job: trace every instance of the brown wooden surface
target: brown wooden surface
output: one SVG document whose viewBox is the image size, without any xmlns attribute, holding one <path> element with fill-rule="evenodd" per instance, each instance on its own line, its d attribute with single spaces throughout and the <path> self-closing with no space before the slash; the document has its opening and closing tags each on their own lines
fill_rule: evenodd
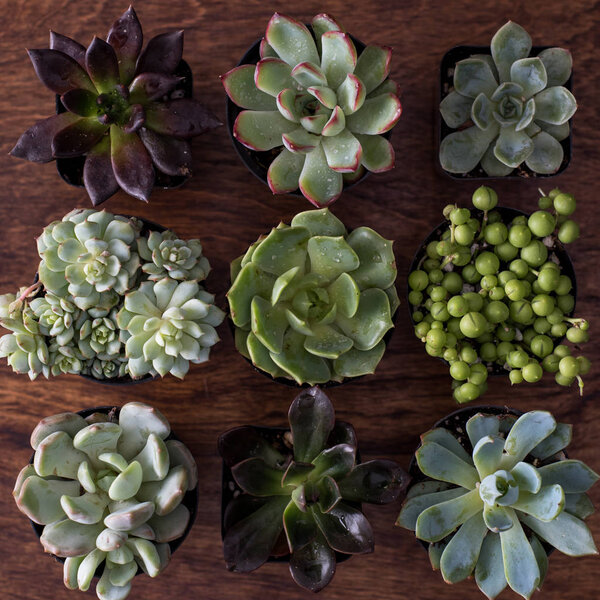
<svg viewBox="0 0 600 600">
<path fill-rule="evenodd" d="M 477 0 L 430 0 L 263 2 L 259 0 L 154 0 L 135 3 L 147 37 L 169 29 L 185 28 L 185 56 L 195 75 L 195 92 L 224 120 L 224 93 L 217 76 L 228 70 L 263 31 L 274 9 L 307 20 L 315 13 L 328 10 L 362 41 L 390 44 L 395 50 L 391 74 L 400 84 L 404 114 L 392 137 L 397 154 L 397 167 L 344 194 L 333 210 L 350 227 L 369 225 L 396 243 L 399 289 L 403 298 L 408 265 L 418 243 L 440 219 L 441 208 L 451 200 L 467 204 L 475 184 L 452 181 L 435 173 L 433 142 L 436 78 L 439 59 L 447 48 L 463 43 L 487 44 L 495 30 L 510 17 L 529 30 L 536 44 L 564 45 L 573 51 L 575 66 L 574 90 L 580 107 L 574 118 L 574 160 L 564 175 L 541 183 L 547 191 L 556 184 L 576 195 L 584 234 L 572 251 L 578 277 L 578 314 L 590 318 L 597 316 L 600 214 L 597 183 L 600 170 L 599 83 L 600 3 L 590 0 L 505 1 Z M 220 463 L 215 446 L 219 432 L 243 423 L 283 424 L 294 390 L 271 382 L 253 371 L 236 352 L 226 324 L 220 329 L 223 340 L 213 351 L 210 363 L 192 367 L 184 383 L 169 377 L 163 381 L 115 390 L 71 376 L 31 382 L 0 365 L 0 599 L 53 600 L 79 597 L 62 586 L 61 567 L 45 556 L 25 517 L 19 513 L 10 494 L 16 474 L 29 458 L 28 435 L 41 417 L 66 410 L 135 400 L 150 401 L 166 414 L 177 434 L 189 445 L 199 464 L 201 497 L 198 521 L 166 572 L 157 579 L 135 578 L 131 599 L 204 598 L 212 600 L 305 598 L 309 594 L 294 585 L 284 564 L 269 564 L 247 577 L 225 571 L 220 536 Z M 46 47 L 49 28 L 88 43 L 94 34 L 104 35 L 111 22 L 126 8 L 126 2 L 113 0 L 2 0 L 0 34 L 0 291 L 10 291 L 32 279 L 38 261 L 34 240 L 45 224 L 88 202 L 83 191 L 66 186 L 57 176 L 54 164 L 34 165 L 6 156 L 23 129 L 53 110 L 54 98 L 37 80 L 23 48 Z M 108 210 L 147 217 L 177 231 L 183 237 L 200 237 L 214 269 L 208 281 L 222 306 L 228 282 L 228 263 L 271 226 L 311 207 L 303 198 L 274 196 L 241 165 L 224 127 L 194 141 L 194 177 L 181 191 L 156 191 L 147 205 L 119 193 L 105 205 Z M 330 391 L 339 417 L 355 424 L 364 457 L 392 457 L 406 467 L 419 435 L 455 407 L 450 395 L 450 379 L 442 363 L 427 356 L 412 333 L 405 303 L 400 309 L 396 332 L 376 375 Z M 449 588 L 431 571 L 426 555 L 409 532 L 393 527 L 399 505 L 365 509 L 375 529 L 376 553 L 355 558 L 340 566 L 332 584 L 319 596 L 323 599 L 482 599 L 472 581 Z M 570 453 L 600 471 L 597 422 L 600 412 L 597 375 L 589 375 L 583 401 L 571 390 L 559 389 L 548 376 L 541 384 L 511 388 L 506 381 L 493 379 L 485 399 L 489 404 L 507 404 L 522 410 L 545 408 L 576 427 Z M 572 559 L 555 552 L 544 590 L 536 596 L 550 600 L 598 599 L 597 558 Z M 535 209 L 538 181 L 507 181 L 495 185 L 503 203 L 528 210 Z M 591 343 L 588 351 L 598 373 L 599 345 Z M 588 522 L 600 542 L 600 516 L 594 515 Z M 591 495 L 599 503 L 599 485 Z M 508 590 L 501 598 L 517 598 Z"/>
</svg>

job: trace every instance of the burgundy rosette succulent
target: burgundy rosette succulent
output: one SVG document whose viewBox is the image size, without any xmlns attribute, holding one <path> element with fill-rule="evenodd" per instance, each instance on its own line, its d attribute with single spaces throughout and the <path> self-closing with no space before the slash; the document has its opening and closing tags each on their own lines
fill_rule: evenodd
<svg viewBox="0 0 600 600">
<path fill-rule="evenodd" d="M 183 45 L 183 30 L 160 34 L 152 38 L 142 51 L 143 35 L 141 25 L 134 10 L 131 6 L 112 26 L 105 41 L 95 36 L 87 49 L 76 41 L 55 32 L 50 32 L 50 49 L 28 50 L 36 73 L 44 85 L 57 94 L 66 111 L 43 120 L 24 132 L 11 152 L 13 156 L 42 163 L 61 158 L 86 157 L 83 170 L 83 182 L 94 206 L 102 203 L 121 188 L 127 193 L 147 202 L 155 181 L 155 169 L 168 175 L 190 175 L 191 153 L 189 139 L 219 125 L 218 119 L 198 101 L 171 93 L 182 80 L 175 73 L 182 59 Z"/>
</svg>

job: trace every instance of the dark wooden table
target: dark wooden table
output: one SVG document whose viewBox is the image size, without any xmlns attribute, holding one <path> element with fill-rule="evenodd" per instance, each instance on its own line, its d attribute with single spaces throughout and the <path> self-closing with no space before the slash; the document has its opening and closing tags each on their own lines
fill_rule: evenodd
<svg viewBox="0 0 600 600">
<path fill-rule="evenodd" d="M 392 137 L 397 154 L 396 168 L 344 194 L 333 210 L 349 227 L 367 225 L 394 240 L 402 296 L 409 263 L 417 244 L 440 219 L 441 208 L 449 202 L 467 203 L 476 184 L 454 182 L 436 173 L 434 146 L 435 89 L 439 58 L 448 47 L 464 43 L 487 44 L 495 30 L 510 17 L 530 31 L 536 44 L 564 45 L 572 50 L 575 66 L 574 90 L 580 107 L 574 118 L 574 160 L 564 175 L 541 183 L 547 191 L 556 184 L 576 195 L 583 235 L 572 251 L 578 278 L 578 314 L 593 319 L 597 315 L 600 286 L 598 175 L 600 168 L 600 68 L 600 4 L 592 0 L 529 2 L 478 0 L 441 0 L 292 2 L 167 0 L 149 0 L 135 4 L 147 37 L 169 29 L 185 28 L 185 57 L 195 73 L 195 93 L 224 120 L 225 96 L 217 76 L 227 71 L 263 31 L 272 12 L 278 10 L 306 20 L 326 8 L 360 39 L 394 46 L 392 75 L 400 84 L 404 113 Z M 150 384 L 112 389 L 71 376 L 31 382 L 0 365 L 0 599 L 55 600 L 78 597 L 63 587 L 61 567 L 45 556 L 26 519 L 15 507 L 11 494 L 15 476 L 29 458 L 29 433 L 41 417 L 63 411 L 136 400 L 151 402 L 163 412 L 198 460 L 201 496 L 198 519 L 190 536 L 160 579 L 137 578 L 130 598 L 204 598 L 212 600 L 305 598 L 309 595 L 294 585 L 284 564 L 269 564 L 247 577 L 225 571 L 220 536 L 220 462 L 216 450 L 217 435 L 231 426 L 247 423 L 282 424 L 295 391 L 256 374 L 236 352 L 226 324 L 209 363 L 192 367 L 184 383 L 170 377 Z M 84 193 L 61 182 L 53 165 L 32 165 L 6 155 L 24 128 L 53 110 L 53 97 L 37 80 L 24 49 L 47 46 L 47 30 L 54 29 L 88 44 L 94 34 L 102 35 L 127 6 L 123 1 L 1 0 L 3 19 L 0 31 L 0 260 L 0 291 L 7 292 L 31 280 L 38 260 L 34 240 L 45 224 L 88 202 Z M 194 177 L 181 191 L 156 191 L 147 205 L 119 193 L 105 205 L 109 211 L 141 215 L 176 230 L 182 237 L 200 237 L 213 267 L 208 284 L 224 307 L 228 280 L 228 263 L 271 226 L 311 207 L 303 198 L 274 196 L 239 162 L 224 127 L 194 141 Z M 446 367 L 427 356 L 413 336 L 405 303 L 400 309 L 396 330 L 377 374 L 330 391 L 339 417 L 356 425 L 364 458 L 391 457 L 406 467 L 421 433 L 454 408 Z M 393 526 L 399 505 L 365 509 L 375 529 L 376 552 L 341 564 L 332 584 L 319 596 L 324 599 L 430 600 L 483 598 L 472 581 L 448 588 L 430 568 L 427 557 L 412 535 Z M 587 377 L 585 398 L 555 385 L 551 376 L 539 384 L 511 388 L 506 381 L 493 379 L 485 399 L 488 404 L 506 404 L 522 410 L 547 409 L 575 427 L 570 453 L 600 471 L 598 444 L 599 395 L 597 371 Z M 575 560 L 555 552 L 541 598 L 548 600 L 597 599 L 599 561 L 593 557 Z M 534 210 L 539 182 L 521 180 L 494 184 L 503 204 Z M 600 543 L 600 516 L 594 515 L 588 522 Z M 587 351 L 598 367 L 600 348 L 592 342 Z M 591 493 L 597 504 L 600 500 L 599 485 Z M 517 598 L 508 590 L 502 598 Z"/>
</svg>

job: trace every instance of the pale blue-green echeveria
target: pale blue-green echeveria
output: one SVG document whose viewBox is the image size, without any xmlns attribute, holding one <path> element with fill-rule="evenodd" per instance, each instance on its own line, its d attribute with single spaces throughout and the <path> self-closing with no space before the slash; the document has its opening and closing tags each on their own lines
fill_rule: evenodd
<svg viewBox="0 0 600 600">
<path fill-rule="evenodd" d="M 116 312 L 114 308 L 110 314 L 104 317 L 88 318 L 80 325 L 78 345 L 80 351 L 86 359 L 92 359 L 97 358 L 103 360 L 110 360 L 119 356 L 123 350 L 118 326 L 116 320 Z"/>
<path fill-rule="evenodd" d="M 83 310 L 87 310 L 91 316 L 104 316 L 119 302 L 119 296 L 127 292 L 135 282 L 140 262 L 135 242 L 139 234 L 139 222 L 103 211 L 76 209 L 68 214 L 60 221 L 56 221 L 47 226 L 37 241 L 40 258 L 39 277 L 45 288 L 60 297 L 71 295 L 76 306 Z"/>
<path fill-rule="evenodd" d="M 156 577 L 168 564 L 170 557 L 169 542 L 183 536 L 190 518 L 189 510 L 181 503 L 186 493 L 197 486 L 197 469 L 191 453 L 181 442 L 166 439 L 170 433 L 169 423 L 159 411 L 142 403 L 128 403 L 121 408 L 118 419 L 113 414 L 95 413 L 86 418 L 74 413 L 62 413 L 42 420 L 31 434 L 31 444 L 35 452 L 33 461 L 19 473 L 13 493 L 18 508 L 34 522 L 44 526 L 40 540 L 45 551 L 64 558 L 64 582 L 68 589 L 88 590 L 97 568 L 103 566 L 102 574 L 96 585 L 96 594 L 100 600 L 124 600 L 129 594 L 132 580 L 140 567 L 149 577 Z"/>
<path fill-rule="evenodd" d="M 570 556 L 597 554 L 597 549 L 584 519 L 594 512 L 594 507 L 586 493 L 600 477 L 581 461 L 566 459 L 563 451 L 571 441 L 571 426 L 557 423 L 549 412 L 531 411 L 519 417 L 478 414 L 469 419 L 461 436 L 462 444 L 456 436 L 445 428 L 436 428 L 423 435 L 416 457 L 419 468 L 427 478 L 415 484 L 409 492 L 398 519 L 398 524 L 415 532 L 418 538 L 428 543 L 432 567 L 440 570 L 446 583 L 455 583 L 473 575 L 479 589 L 492 600 L 508 586 L 526 600 L 542 585 L 548 566 L 548 557 L 541 541 Z"/>
<path fill-rule="evenodd" d="M 388 78 L 392 49 L 386 46 L 369 45 L 359 55 L 351 38 L 337 21 L 328 15 L 320 14 L 313 18 L 310 31 L 304 24 L 276 12 L 270 20 L 260 48 L 261 59 L 257 63 L 238 66 L 221 77 L 230 100 L 243 109 L 235 121 L 233 133 L 237 140 L 245 146 L 255 151 L 281 150 L 268 169 L 268 183 L 273 193 L 287 193 L 299 188 L 305 197 L 319 208 L 335 201 L 341 195 L 344 179 L 355 181 L 367 170 L 374 172 L 386 171 L 394 167 L 394 151 L 392 145 L 381 135 L 394 127 L 401 115 L 397 85 Z"/>
<path fill-rule="evenodd" d="M 544 50 L 536 57 L 530 57 L 532 42 L 530 36 L 520 25 L 510 21 L 497 31 L 491 42 L 491 55 L 476 55 L 457 63 L 454 72 L 454 89 L 441 101 L 440 110 L 445 123 L 451 128 L 460 130 L 447 135 L 442 141 L 439 156 L 442 167 L 450 173 L 468 173 L 479 164 L 489 176 L 505 176 L 524 163 L 533 172 L 541 174 L 553 174 L 562 164 L 564 152 L 560 142 L 570 135 L 569 121 L 577 109 L 575 97 L 563 86 L 571 76 L 572 58 L 568 50 L 556 47 Z"/>
<path fill-rule="evenodd" d="M 101 380 L 108 379 L 113 379 L 123 377 L 129 375 L 128 362 L 124 355 L 108 360 L 96 358 L 86 361 L 82 374 Z"/>
<path fill-rule="evenodd" d="M 202 255 L 202 245 L 198 239 L 186 240 L 181 240 L 172 232 L 167 230 L 163 232 L 153 231 L 147 237 L 140 237 L 138 241 L 138 250 L 142 263 L 142 269 L 147 275 L 150 280 L 157 281 L 166 276 L 176 280 L 192 280 L 201 281 L 205 279 L 210 271 L 210 265 L 208 259 Z"/>
<path fill-rule="evenodd" d="M 208 293 L 195 281 L 178 282 L 168 277 L 155 283 L 148 281 L 142 283 L 138 289 L 126 295 L 124 305 L 117 315 L 117 321 L 122 331 L 126 355 L 129 360 L 129 372 L 134 379 L 155 371 L 162 376 L 169 373 L 181 379 L 188 372 L 190 362 L 197 364 L 208 360 L 210 348 L 220 340 L 214 328 L 223 322 L 225 313 L 214 305 L 214 296 Z"/>
<path fill-rule="evenodd" d="M 84 370 L 85 362 L 85 358 L 73 340 L 65 345 L 60 345 L 56 339 L 52 337 L 48 346 L 49 352 L 49 357 L 50 373 L 55 376 L 63 374 L 79 375 Z"/>
<path fill-rule="evenodd" d="M 385 239 L 368 227 L 360 227 L 349 233 L 341 221 L 326 209 L 301 212 L 292 219 L 291 226 L 281 224 L 251 246 L 246 253 L 231 263 L 232 285 L 227 295 L 234 325 L 237 350 L 257 367 L 273 376 L 295 380 L 298 384 L 337 381 L 374 372 L 385 351 L 384 335 L 393 327 L 392 318 L 399 303 L 394 283 L 397 274 L 391 240 Z"/>
<path fill-rule="evenodd" d="M 81 312 L 72 301 L 72 299 L 60 297 L 48 291 L 45 295 L 33 299 L 30 303 L 31 308 L 38 319 L 39 329 L 43 335 L 54 337 L 59 345 L 67 345 L 73 338 L 75 334 L 75 328 L 76 322 Z"/>
</svg>

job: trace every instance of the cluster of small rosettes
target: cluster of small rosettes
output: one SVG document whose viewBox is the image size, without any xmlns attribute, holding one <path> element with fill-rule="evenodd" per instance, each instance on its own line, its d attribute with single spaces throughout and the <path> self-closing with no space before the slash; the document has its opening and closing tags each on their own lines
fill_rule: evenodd
<svg viewBox="0 0 600 600">
<path fill-rule="evenodd" d="M 545 371 L 554 373 L 557 384 L 569 386 L 577 379 L 581 393 L 583 389 L 582 375 L 589 373 L 590 361 L 584 356 L 573 356 L 571 347 L 562 343 L 565 338 L 577 348 L 589 340 L 588 321 L 573 317 L 575 301 L 572 282 L 558 256 L 563 244 L 569 244 L 579 238 L 579 226 L 571 217 L 576 205 L 574 197 L 555 189 L 539 198 L 539 209 L 528 217 L 520 215 L 508 220 L 497 207 L 497 195 L 491 188 L 481 187 L 473 194 L 473 204 L 478 213 L 453 205 L 445 206 L 444 215 L 449 222 L 440 239 L 428 243 L 418 267 L 409 274 L 409 295 L 416 336 L 424 342 L 428 355 L 442 358 L 449 363 L 455 399 L 461 403 L 472 401 L 486 391 L 488 374 L 496 365 L 508 371 L 511 383 L 538 382 Z"/>
</svg>

